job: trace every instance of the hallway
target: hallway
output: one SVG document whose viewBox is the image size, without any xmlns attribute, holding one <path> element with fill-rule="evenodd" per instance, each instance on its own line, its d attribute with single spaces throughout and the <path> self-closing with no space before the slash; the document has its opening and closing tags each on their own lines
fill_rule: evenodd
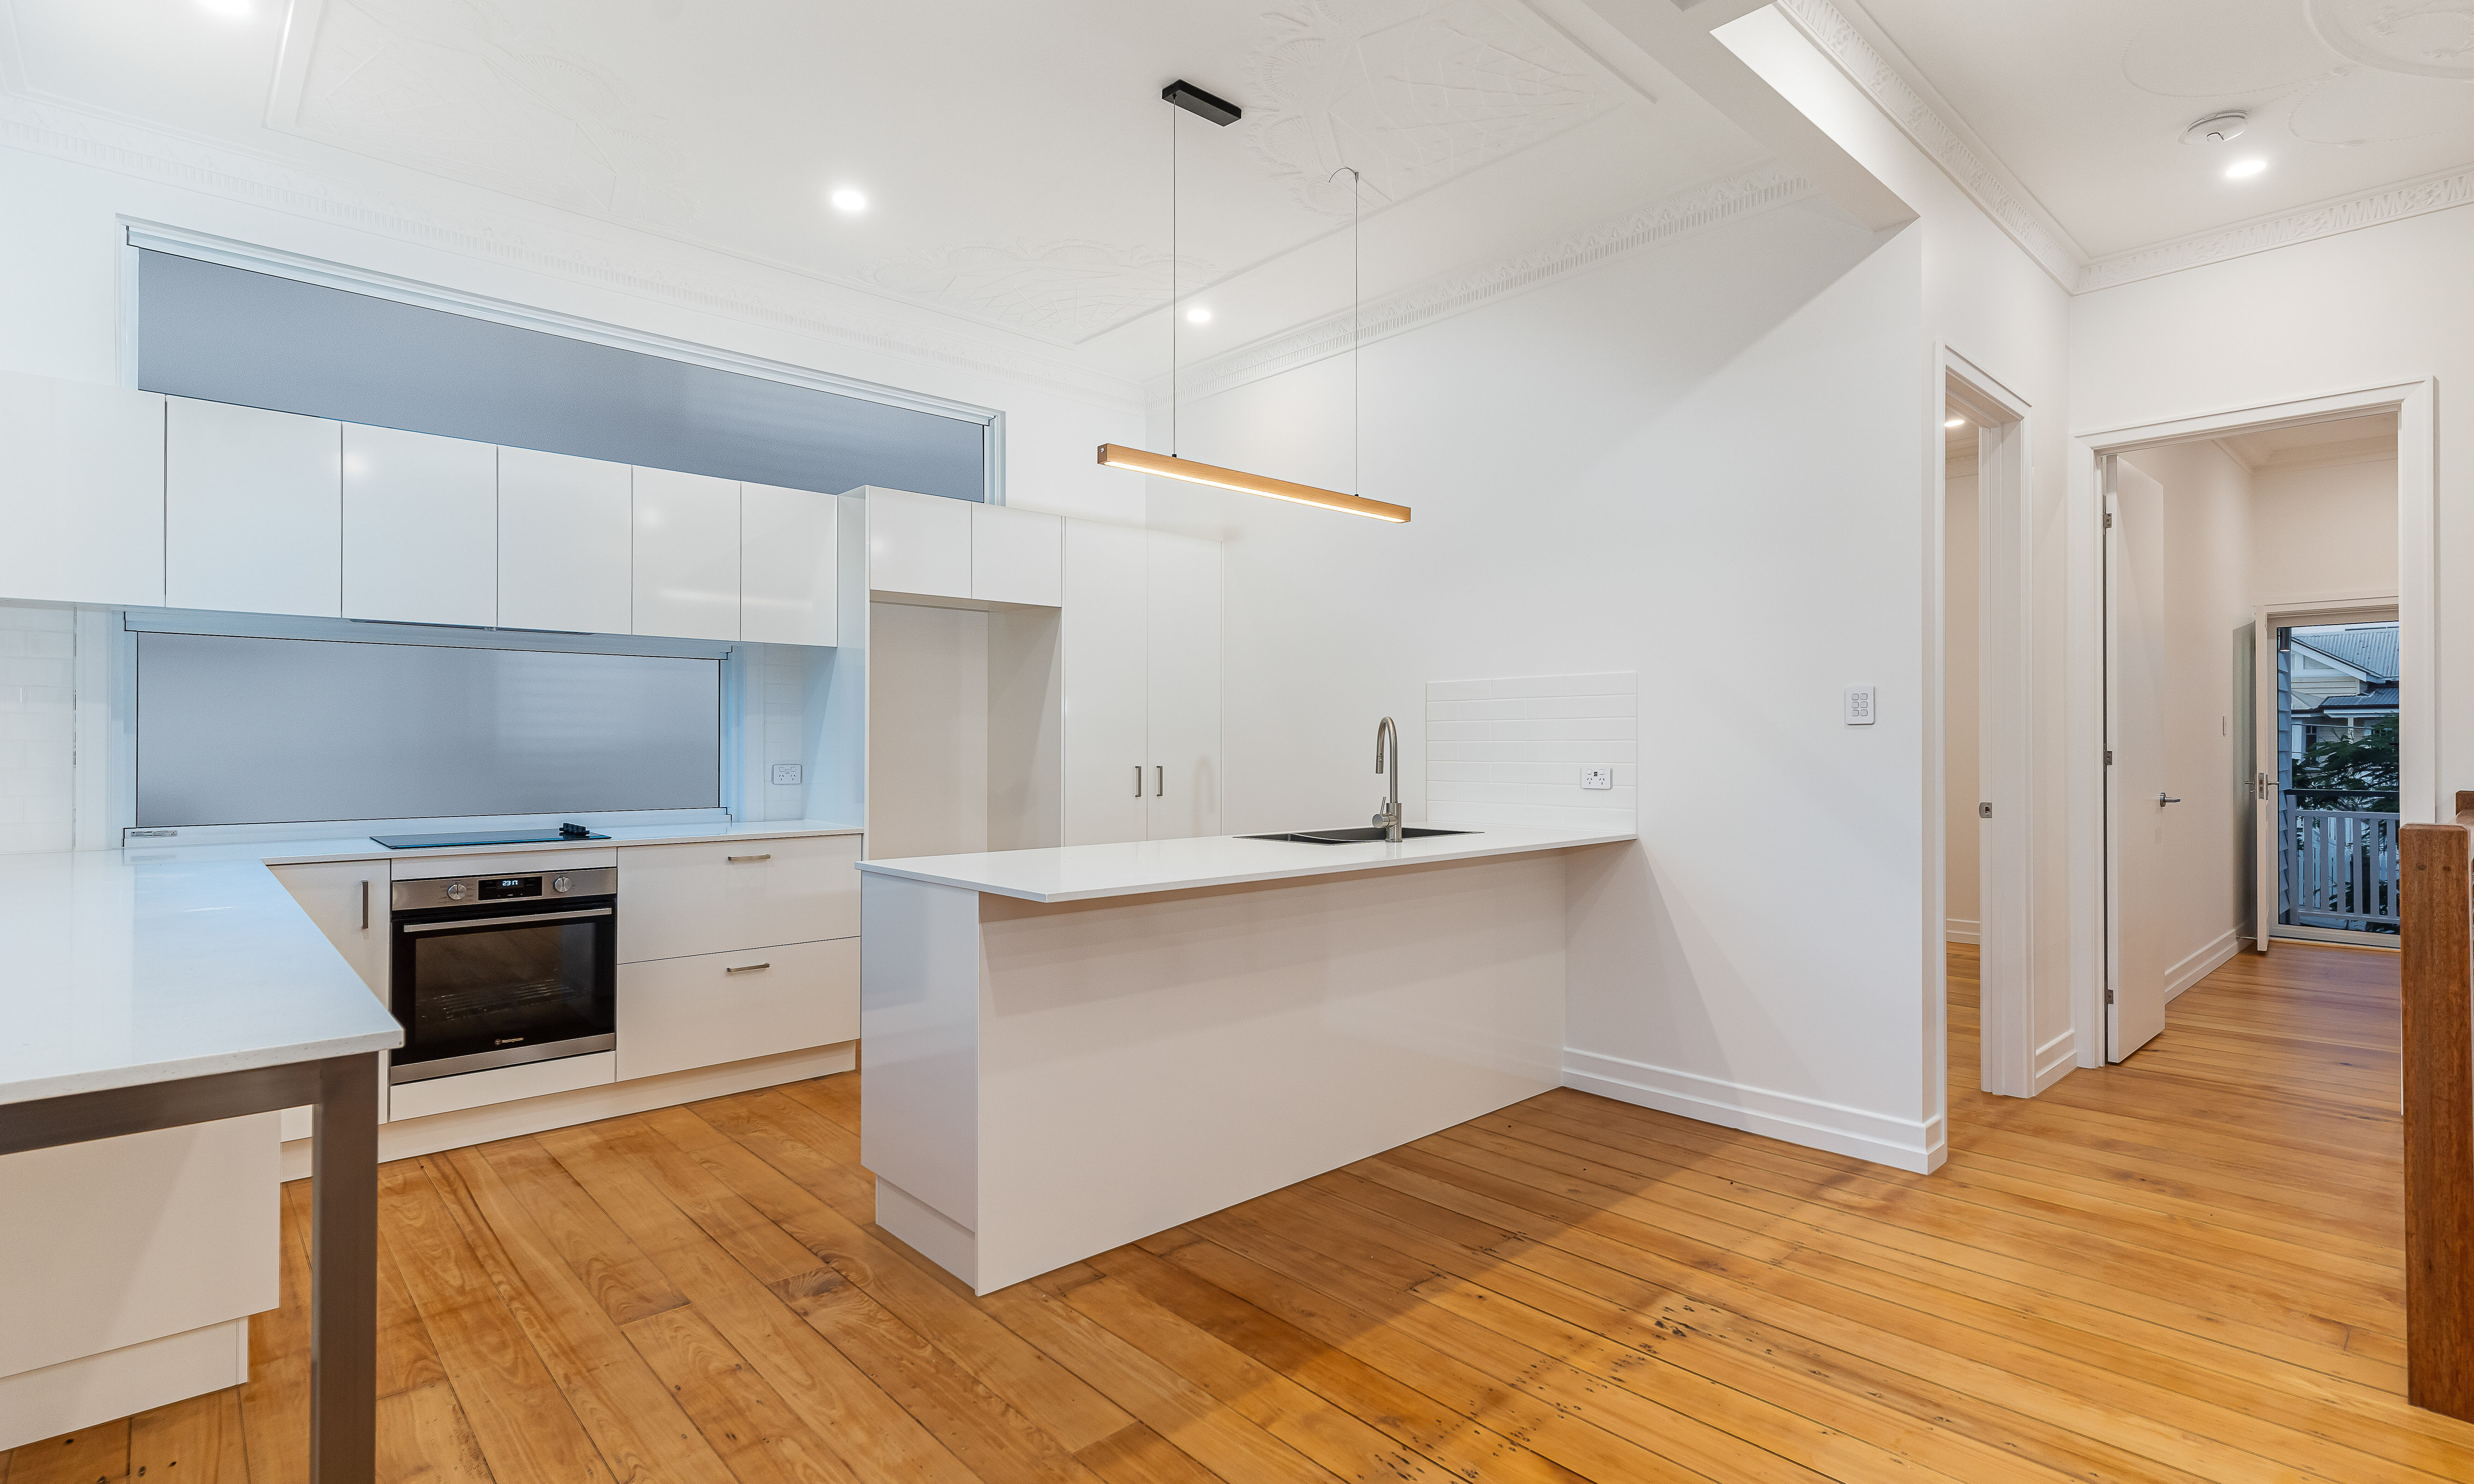
<svg viewBox="0 0 2474 1484">
<path fill-rule="evenodd" d="M 2474 1476 L 2474 1429 L 2403 1405 L 2393 955 L 2284 945 L 2266 960 L 2244 954 L 2172 1003 L 2168 1030 L 2127 1065 L 2076 1073 L 2034 1102 L 1974 1092 L 1974 949 L 1952 950 L 1952 1159 L 1924 1178 L 1563 1090 L 981 1300 L 878 1233 L 858 1150 L 855 1074 L 388 1165 L 383 1169 L 380 1477 L 399 1480 L 841 1481 L 1573 1480 L 2040 1480 L 2462 1479 Z M 256 1322 L 253 1384 L 12 1454 L 4 1484 L 171 1478 L 178 1484 L 300 1479 L 305 1389 L 304 1185 L 288 1186 L 287 1308 Z"/>
</svg>

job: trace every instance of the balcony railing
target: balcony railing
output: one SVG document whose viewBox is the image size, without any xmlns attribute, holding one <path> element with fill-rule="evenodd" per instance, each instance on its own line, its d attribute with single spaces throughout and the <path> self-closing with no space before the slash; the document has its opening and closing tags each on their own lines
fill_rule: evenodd
<svg viewBox="0 0 2474 1484">
<path fill-rule="evenodd" d="M 2282 838 L 2285 853 L 2279 921 L 2288 924 L 2360 930 L 2393 929 L 2399 922 L 2397 833 L 2400 818 L 2397 813 L 2288 807 L 2282 810 Z"/>
</svg>

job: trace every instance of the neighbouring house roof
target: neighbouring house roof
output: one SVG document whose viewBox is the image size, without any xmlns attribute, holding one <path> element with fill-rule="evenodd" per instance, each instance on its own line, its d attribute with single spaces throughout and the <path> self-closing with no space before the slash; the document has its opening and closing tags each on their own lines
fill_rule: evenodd
<svg viewBox="0 0 2474 1484">
<path fill-rule="evenodd" d="M 2371 683 L 2393 682 L 2398 676 L 2398 625 L 2389 623 L 2319 627 L 2292 630 L 2291 636 L 2292 646 L 2329 662 L 2357 673 Z"/>
<path fill-rule="evenodd" d="M 2334 696 L 2326 698 L 2317 709 L 2332 718 L 2366 715 L 2394 714 L 2399 710 L 2399 686 L 2393 680 L 2368 686 L 2362 694 L 2351 696 Z"/>
</svg>

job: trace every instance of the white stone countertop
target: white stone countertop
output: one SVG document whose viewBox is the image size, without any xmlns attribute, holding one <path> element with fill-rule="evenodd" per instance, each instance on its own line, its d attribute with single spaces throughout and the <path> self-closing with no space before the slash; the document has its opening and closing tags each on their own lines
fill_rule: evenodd
<svg viewBox="0 0 2474 1484">
<path fill-rule="evenodd" d="M 1204 888 L 1613 843 L 1637 838 L 1634 831 L 1578 830 L 1531 827 L 1490 827 L 1485 830 L 1410 840 L 1326 845 L 1225 836 L 861 861 L 858 870 L 1045 903 Z"/>
<path fill-rule="evenodd" d="M 398 850 L 378 846 L 368 836 L 275 839 L 205 845 L 133 843 L 124 853 L 140 860 L 248 860 L 273 865 L 376 859 L 416 860 L 427 857 L 537 852 L 563 850 L 609 850 L 617 847 L 689 843 L 726 839 L 771 839 L 863 833 L 861 826 L 822 821 L 801 820 L 594 827 L 610 838 L 597 840 L 555 840 L 523 844 L 437 847 Z M 407 827 L 388 833 L 438 833 L 443 831 Z"/>
</svg>

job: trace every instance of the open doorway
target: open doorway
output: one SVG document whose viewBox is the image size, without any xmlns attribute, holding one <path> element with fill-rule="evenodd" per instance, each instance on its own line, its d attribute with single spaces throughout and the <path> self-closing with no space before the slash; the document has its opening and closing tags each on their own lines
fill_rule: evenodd
<svg viewBox="0 0 2474 1484">
<path fill-rule="evenodd" d="M 2165 1028 L 2168 1004 L 2245 945 L 2261 952 L 2278 936 L 2378 942 L 2380 920 L 2395 921 L 2395 829 L 2400 817 L 2399 469 L 2397 415 L 2387 411 L 2231 428 L 2109 450 L 2102 460 L 2105 942 L 2104 1060 L 2124 1061 Z"/>
</svg>

